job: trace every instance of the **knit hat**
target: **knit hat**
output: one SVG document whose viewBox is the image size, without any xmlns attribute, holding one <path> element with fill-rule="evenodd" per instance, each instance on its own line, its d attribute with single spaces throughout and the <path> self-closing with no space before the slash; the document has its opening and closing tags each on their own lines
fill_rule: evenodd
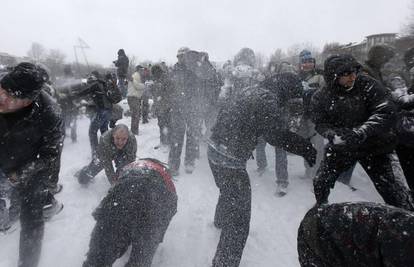
<svg viewBox="0 0 414 267">
<path fill-rule="evenodd" d="M 23 99 L 25 98 L 34 100 L 40 93 L 41 89 L 43 85 L 46 81 L 48 77 L 45 76 L 46 71 L 40 67 L 28 62 L 24 62 L 19 64 L 15 67 L 1 79 L 0 83 L 2 88 L 6 90 L 10 94 L 15 97 Z"/>
<path fill-rule="evenodd" d="M 314 57 L 313 59 L 311 52 L 308 50 L 302 50 L 299 55 L 299 63 L 301 64 L 309 62 L 313 62 L 314 64 L 316 61 Z"/>
</svg>

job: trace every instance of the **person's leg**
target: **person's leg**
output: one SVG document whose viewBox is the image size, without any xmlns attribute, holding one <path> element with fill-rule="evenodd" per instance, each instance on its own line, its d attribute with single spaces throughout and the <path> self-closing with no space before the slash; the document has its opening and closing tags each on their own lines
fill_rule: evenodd
<svg viewBox="0 0 414 267">
<path fill-rule="evenodd" d="M 38 266 L 41 252 L 42 242 L 44 231 L 43 207 L 45 203 L 47 195 L 45 190 L 38 186 L 30 185 L 19 191 L 21 202 L 21 211 L 20 218 L 21 226 L 19 250 L 19 260 L 18 267 L 34 267 Z"/>
<path fill-rule="evenodd" d="M 414 191 L 414 148 L 406 146 L 400 144 L 397 148 L 396 151 L 402 168 L 408 185 L 411 191 Z"/>
<path fill-rule="evenodd" d="M 263 173 L 265 170 L 267 166 L 267 161 L 265 149 L 266 145 L 266 142 L 263 137 L 259 137 L 258 140 L 258 142 L 256 146 L 256 158 L 257 170 L 261 173 Z"/>
<path fill-rule="evenodd" d="M 333 188 L 336 181 L 340 174 L 348 169 L 355 164 L 356 160 L 352 154 L 342 152 L 336 149 L 335 146 L 328 146 L 325 152 L 325 156 L 321 163 L 320 168 L 319 168 L 313 181 L 315 195 L 316 199 L 319 204 L 328 202 L 329 192 L 330 194 L 330 188 Z"/>
<path fill-rule="evenodd" d="M 131 112 L 131 132 L 136 135 L 138 135 L 139 125 L 139 110 L 138 112 L 139 99 L 136 97 L 127 97 L 127 101 Z"/>
<path fill-rule="evenodd" d="M 224 168 L 210 163 L 214 178 L 220 190 L 220 197 L 216 209 L 216 217 L 221 223 L 222 230 L 216 252 L 213 261 L 213 267 L 226 266 L 239 266 L 243 251 L 249 232 L 251 209 L 251 191 L 249 178 L 246 170 Z"/>
<path fill-rule="evenodd" d="M 287 154 L 285 150 L 275 147 L 275 163 L 276 183 L 277 187 L 276 188 L 276 194 L 280 196 L 284 196 L 287 192 L 287 188 L 289 184 L 288 175 L 288 167 Z"/>
<path fill-rule="evenodd" d="M 168 139 L 170 129 L 169 124 L 169 113 L 164 111 L 165 112 L 159 112 L 157 117 L 160 134 L 160 144 L 164 145 L 168 145 L 169 143 L 169 137 Z"/>
<path fill-rule="evenodd" d="M 101 135 L 105 133 L 108 129 L 109 122 L 111 118 L 112 114 L 112 110 L 103 110 L 100 116 L 100 127 L 99 127 Z"/>
<path fill-rule="evenodd" d="M 199 157 L 199 142 L 201 130 L 201 120 L 195 116 L 189 115 L 187 114 L 186 122 L 187 126 L 186 135 L 186 146 L 184 164 L 185 162 L 186 170 L 187 172 L 191 173 L 194 168 L 195 164 L 195 159 Z"/>
<path fill-rule="evenodd" d="M 99 128 L 100 128 L 101 124 L 101 121 L 100 123 L 98 112 L 93 116 L 89 128 L 89 139 L 91 147 L 92 158 L 95 158 L 96 156 L 96 151 L 98 144 L 98 136 L 97 136 Z"/>
<path fill-rule="evenodd" d="M 149 105 L 149 98 L 147 96 L 143 96 L 142 99 L 142 123 L 148 123 Z"/>
<path fill-rule="evenodd" d="M 369 155 L 358 160 L 372 181 L 378 192 L 384 199 L 385 203 L 401 208 L 412 211 L 414 210 L 414 204 L 409 189 L 402 183 L 403 179 L 396 174 L 393 165 L 393 155 L 390 153 L 386 154 L 374 155 Z"/>
<path fill-rule="evenodd" d="M 132 244 L 132 248 L 129 260 L 124 267 L 150 267 L 155 253 L 158 247 L 159 243 L 154 240 L 154 237 L 151 231 L 140 231 L 140 235 L 133 238 Z"/>
<path fill-rule="evenodd" d="M 128 233 L 128 229 L 123 227 L 121 222 L 113 218 L 107 217 L 98 219 L 91 235 L 91 239 L 89 245 L 89 250 L 85 262 L 83 263 L 83 267 L 111 267 L 114 262 L 125 253 L 130 243 L 130 239 L 126 233 Z"/>
<path fill-rule="evenodd" d="M 171 142 L 168 160 L 168 164 L 173 175 L 179 174 L 178 173 L 180 165 L 182 149 L 184 141 L 184 137 L 186 128 L 185 121 L 181 114 L 175 114 L 172 121 L 171 136 Z"/>
</svg>

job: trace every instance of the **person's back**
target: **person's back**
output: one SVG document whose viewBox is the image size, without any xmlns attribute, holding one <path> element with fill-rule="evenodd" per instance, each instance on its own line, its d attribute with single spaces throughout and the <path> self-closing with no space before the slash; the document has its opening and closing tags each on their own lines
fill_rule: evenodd
<svg viewBox="0 0 414 267">
<path fill-rule="evenodd" d="M 359 202 L 361 203 L 345 203 L 317 206 L 308 211 L 301 223 L 298 232 L 298 248 L 299 260 L 302 267 L 311 267 L 336 266 L 340 267 L 353 266 L 390 266 L 397 267 L 414 266 L 414 258 L 412 251 L 414 244 L 414 218 L 413 213 L 408 211 L 383 204 Z"/>
<path fill-rule="evenodd" d="M 128 262 L 125 266 L 151 266 L 152 259 L 159 244 L 163 241 L 164 235 L 172 218 L 177 210 L 177 195 L 168 169 L 160 161 L 153 159 L 140 159 L 124 167 L 119 180 L 110 190 L 93 214 L 97 222 L 92 234 L 87 258 L 83 265 L 85 267 L 91 267 L 112 266 L 115 260 L 126 252 L 128 246 L 132 243 L 132 250 Z"/>
</svg>

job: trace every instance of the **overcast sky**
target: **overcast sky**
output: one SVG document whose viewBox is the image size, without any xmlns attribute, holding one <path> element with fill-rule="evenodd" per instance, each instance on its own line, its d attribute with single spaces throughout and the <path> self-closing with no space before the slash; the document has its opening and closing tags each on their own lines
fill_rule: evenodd
<svg viewBox="0 0 414 267">
<path fill-rule="evenodd" d="M 268 56 L 277 48 L 286 49 L 293 44 L 310 42 L 315 46 L 322 48 L 324 43 L 336 41 L 342 43 L 362 41 L 366 35 L 385 32 L 400 32 L 410 13 L 413 0 L 183 0 L 11 0 L 2 0 L 0 32 L 1 40 L 0 51 L 20 56 L 26 55 L 33 41 L 40 43 L 49 49 L 58 49 L 65 53 L 69 62 L 74 60 L 73 46 L 80 36 L 91 48 L 85 51 L 89 61 L 109 66 L 116 57 L 116 51 L 123 47 L 128 55 L 134 55 L 140 60 L 165 60 L 173 64 L 178 47 L 186 46 L 194 49 L 208 52 L 212 60 L 223 61 L 233 56 L 241 47 L 249 47 Z"/>
</svg>

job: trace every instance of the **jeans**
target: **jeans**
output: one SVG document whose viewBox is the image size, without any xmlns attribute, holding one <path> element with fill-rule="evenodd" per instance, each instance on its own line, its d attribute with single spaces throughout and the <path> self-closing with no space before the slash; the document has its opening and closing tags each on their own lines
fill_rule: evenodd
<svg viewBox="0 0 414 267">
<path fill-rule="evenodd" d="M 91 147 L 92 157 L 96 157 L 96 151 L 98 144 L 98 137 L 97 134 L 99 129 L 102 135 L 104 133 L 108 130 L 109 119 L 110 121 L 111 115 L 111 110 L 99 109 L 96 113 L 92 119 L 89 129 L 89 138 Z"/>
<path fill-rule="evenodd" d="M 127 88 L 128 82 L 126 78 L 122 77 L 118 77 L 118 81 L 117 85 L 119 88 L 121 92 L 123 98 L 126 98 L 128 88 L 127 90 Z"/>
</svg>

